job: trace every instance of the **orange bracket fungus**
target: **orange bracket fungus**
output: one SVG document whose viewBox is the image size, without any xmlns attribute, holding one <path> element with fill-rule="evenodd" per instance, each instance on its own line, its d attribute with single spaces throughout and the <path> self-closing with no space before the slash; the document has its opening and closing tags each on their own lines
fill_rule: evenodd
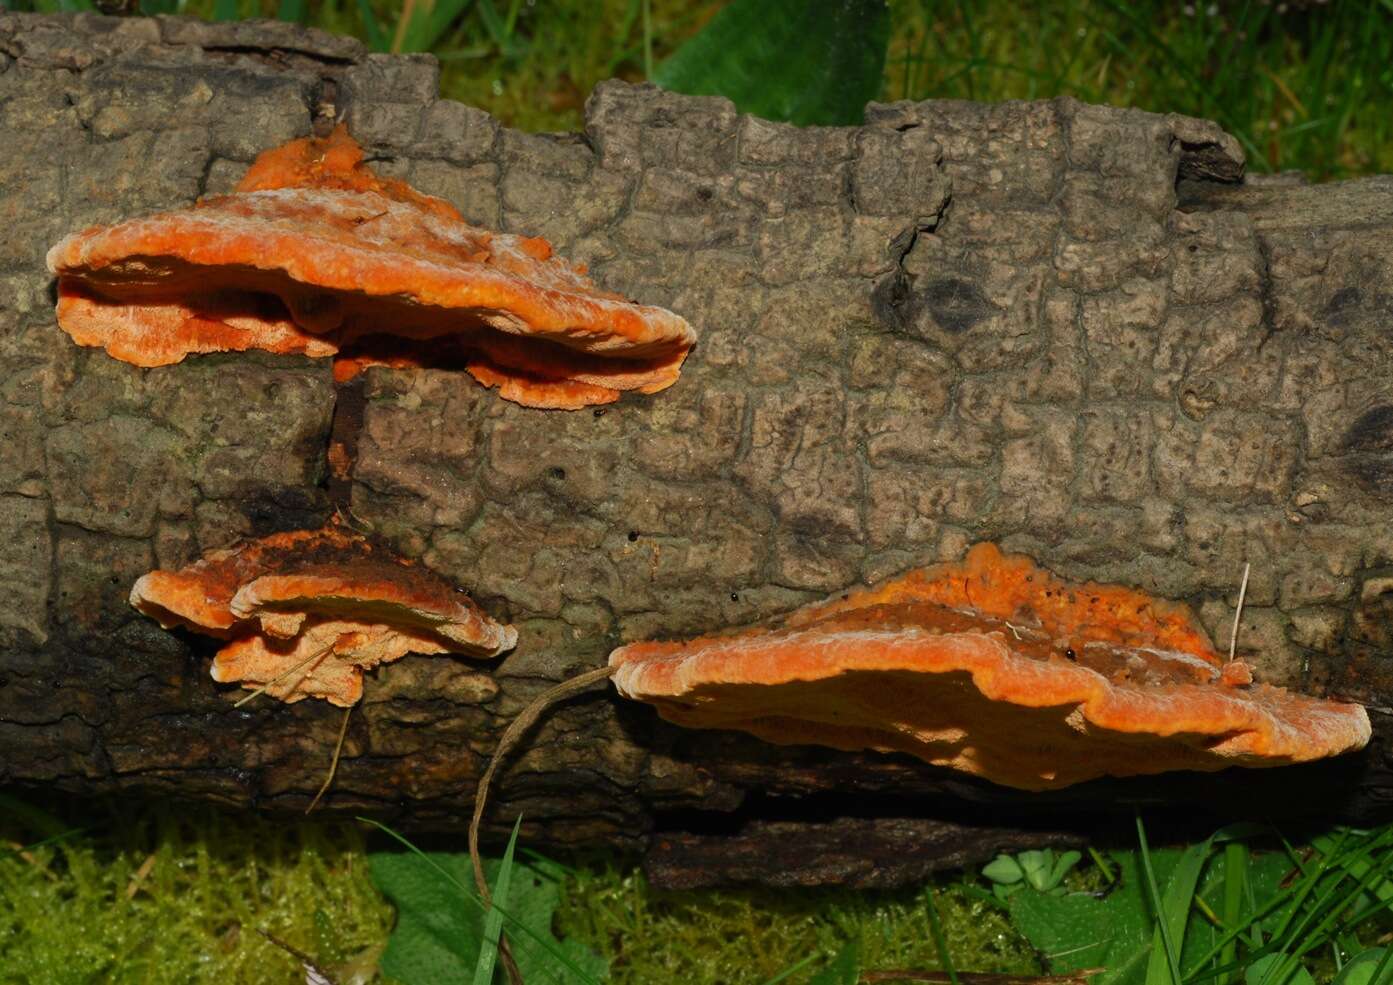
<svg viewBox="0 0 1393 985">
<path fill-rule="evenodd" d="M 155 570 L 141 577 L 131 591 L 131 604 L 166 627 L 180 626 L 228 640 L 213 660 L 212 677 L 221 683 L 238 682 L 291 703 L 312 695 L 350 708 L 362 695 L 362 672 L 410 653 L 457 653 L 488 658 L 515 646 L 516 629 L 493 621 L 459 589 L 421 565 L 398 558 L 337 522 L 332 522 L 320 530 L 280 533 L 213 553 L 178 571 Z"/>
<path fill-rule="evenodd" d="M 1021 789 L 1058 788 L 1097 777 L 1289 764 L 1360 749 L 1371 735 L 1363 707 L 1320 700 L 1252 681 L 1247 664 L 1223 661 L 1188 608 L 1123 587 L 1063 581 L 1022 556 L 1003 555 L 994 545 L 980 544 L 960 563 L 931 567 L 798 610 L 770 625 L 682 642 L 644 642 L 617 648 L 609 660 L 620 693 L 655 705 L 664 718 L 689 727 L 742 729 L 775 743 L 812 743 L 848 750 L 896 750 Z"/>
<path fill-rule="evenodd" d="M 668 310 L 636 303 L 596 287 L 583 270 L 554 256 L 547 240 L 491 232 L 468 225 L 453 205 L 376 174 L 363 163 L 363 153 L 341 125 L 327 138 L 303 138 L 262 153 L 233 193 L 204 199 L 188 208 L 83 230 L 60 241 L 48 254 L 48 268 L 58 276 L 58 322 L 81 345 L 102 346 L 117 359 L 145 367 L 175 364 L 189 354 L 254 349 L 336 358 L 335 376 L 342 380 L 371 364 L 407 366 L 452 359 L 507 399 L 532 407 L 572 409 L 614 401 L 622 390 L 654 393 L 672 385 L 696 336 L 688 322 Z"/>
</svg>

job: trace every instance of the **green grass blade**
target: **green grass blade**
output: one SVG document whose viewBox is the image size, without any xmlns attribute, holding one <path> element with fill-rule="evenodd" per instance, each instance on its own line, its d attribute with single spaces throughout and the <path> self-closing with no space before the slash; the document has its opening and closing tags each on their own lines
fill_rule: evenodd
<svg viewBox="0 0 1393 985">
<path fill-rule="evenodd" d="M 369 47 L 376 52 L 388 52 L 389 43 L 378 22 L 369 0 L 356 0 L 357 9 Z"/>
<path fill-rule="evenodd" d="M 925 909 L 929 920 L 930 928 L 938 953 L 941 966 L 946 972 L 952 985 L 960 985 L 954 962 L 953 962 L 943 930 L 931 887 L 925 887 Z"/>
<path fill-rule="evenodd" d="M 1187 925 L 1191 914 L 1192 904 L 1201 873 L 1209 857 L 1213 840 L 1212 836 L 1203 842 L 1189 847 L 1182 854 L 1173 871 L 1158 910 L 1157 944 L 1165 944 L 1164 951 L 1154 945 L 1145 978 L 1148 985 L 1180 985 L 1179 956 L 1183 951 Z M 1144 837 L 1138 817 L 1140 835 Z"/>
<path fill-rule="evenodd" d="M 1164 950 L 1172 985 L 1179 985 L 1182 981 L 1178 965 L 1178 951 L 1171 934 L 1170 925 L 1157 885 L 1141 816 L 1139 811 L 1136 816 L 1136 826 L 1139 842 L 1140 857 L 1153 912 L 1156 918 L 1157 928 Z M 1152 981 L 1149 969 L 1147 979 L 1149 985 Z"/>
<path fill-rule="evenodd" d="M 778 985 L 817 960 L 818 955 L 814 954 L 805 957 L 764 982 L 763 985 Z"/>
<path fill-rule="evenodd" d="M 472 0 L 437 0 L 432 4 L 419 2 L 413 6 L 411 20 L 405 25 L 400 52 L 425 52 L 433 49 L 457 18 L 467 10 Z"/>
<path fill-rule="evenodd" d="M 29 844 L 13 847 L 6 847 L 0 850 L 0 860 L 13 855 L 21 855 L 50 845 L 57 844 L 87 831 L 87 828 L 71 828 Z"/>
<path fill-rule="evenodd" d="M 1238 925 L 1241 915 L 1245 889 L 1248 883 L 1249 852 L 1247 846 L 1240 842 L 1234 841 L 1224 845 L 1224 870 L 1223 905 L 1221 917 L 1225 931 L 1230 930 Z M 1222 965 L 1235 965 L 1237 958 L 1237 936 L 1228 939 L 1221 947 L 1217 961 Z M 1240 978 L 1235 973 L 1228 981 L 1235 984 Z"/>
<path fill-rule="evenodd" d="M 277 20 L 298 23 L 304 23 L 307 11 L 306 0 L 279 0 L 276 15 Z"/>
<path fill-rule="evenodd" d="M 507 903 L 512 876 L 514 856 L 522 818 L 520 814 L 516 821 L 505 850 L 497 879 L 492 891 L 493 903 L 485 918 L 483 943 L 473 978 L 473 985 L 491 985 L 500 945 L 503 917 L 501 906 Z"/>
<path fill-rule="evenodd" d="M 214 0 L 213 11 L 213 21 L 229 21 L 239 19 L 240 15 L 238 0 Z"/>
<path fill-rule="evenodd" d="M 47 837 L 63 835 L 70 832 L 70 827 L 55 815 L 24 800 L 6 793 L 0 793 L 0 809 L 12 815 L 22 824 L 31 830 Z"/>
</svg>

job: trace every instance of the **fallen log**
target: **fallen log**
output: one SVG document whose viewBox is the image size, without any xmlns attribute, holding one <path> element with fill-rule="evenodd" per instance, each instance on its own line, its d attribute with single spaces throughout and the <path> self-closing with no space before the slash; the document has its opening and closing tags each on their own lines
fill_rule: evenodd
<svg viewBox="0 0 1393 985">
<path fill-rule="evenodd" d="M 341 718 L 323 702 L 231 704 L 239 695 L 209 680 L 210 641 L 160 629 L 125 602 L 135 578 L 247 536 L 320 524 L 337 509 L 455 582 L 520 632 L 518 649 L 500 663 L 411 656 L 369 680 L 323 810 L 377 817 L 410 830 L 463 830 L 478 777 L 501 729 L 534 696 L 634 638 L 693 635 L 745 622 L 993 540 L 1067 576 L 1121 583 L 1192 604 L 1216 639 L 1226 639 L 1244 563 L 1253 565 L 1238 645 L 1261 679 L 1370 705 L 1376 737 L 1364 754 L 1287 770 L 1097 782 L 1049 794 L 1020 794 L 892 756 L 771 745 L 734 733 L 680 731 L 600 685 L 551 713 L 503 773 L 487 828 L 497 838 L 520 812 L 530 845 L 654 848 L 652 870 L 674 885 L 727 880 L 888 884 L 1034 842 L 1065 843 L 1133 804 L 1197 815 L 1393 819 L 1393 660 L 1393 178 L 1320 185 L 1246 176 L 1238 142 L 1207 121 L 1057 101 L 987 105 L 946 101 L 870 106 L 863 128 L 801 130 L 740 115 L 727 102 L 608 82 L 590 98 L 583 135 L 536 135 L 507 130 L 481 111 L 439 98 L 434 59 L 370 55 L 353 41 L 279 24 L 0 14 L 0 195 L 8 231 L 0 246 L 0 783 L 209 800 L 271 812 L 302 811 L 321 784 Z M 259 151 L 344 120 L 380 170 L 454 203 L 471 223 L 546 237 L 608 288 L 682 313 L 702 335 L 674 388 L 584 412 L 535 411 L 503 402 L 455 368 L 376 369 L 337 387 L 325 361 L 244 353 L 199 357 L 144 371 L 75 345 L 56 327 L 44 252 L 66 232 L 228 190 Z"/>
</svg>

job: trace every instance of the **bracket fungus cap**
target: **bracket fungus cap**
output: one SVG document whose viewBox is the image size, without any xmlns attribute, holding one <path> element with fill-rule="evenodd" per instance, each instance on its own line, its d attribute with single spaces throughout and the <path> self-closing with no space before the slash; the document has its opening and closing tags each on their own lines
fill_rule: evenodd
<svg viewBox="0 0 1393 985">
<path fill-rule="evenodd" d="M 1004 555 L 992 544 L 978 544 L 963 562 L 932 567 L 805 607 L 767 625 L 683 642 L 643 642 L 620 647 L 609 658 L 620 694 L 654 704 L 662 718 L 690 727 L 742 729 L 775 743 L 899 751 L 1013 787 L 1038 790 L 1061 787 L 1097 777 L 1296 763 L 1362 748 L 1371 734 L 1364 708 L 1310 697 L 1252 681 L 1245 663 L 1224 663 L 1187 607 L 1120 586 L 1066 582 L 1021 556 Z"/>
<path fill-rule="evenodd" d="M 540 238 L 490 232 L 467 224 L 453 205 L 378 175 L 363 163 L 363 153 L 341 124 L 329 137 L 299 139 L 261 154 L 233 193 L 202 199 L 191 207 L 86 229 L 65 237 L 48 252 L 48 268 L 59 277 L 58 322 L 80 345 L 103 346 L 115 358 L 146 367 L 175 363 L 192 353 L 256 349 L 313 356 L 341 356 L 340 378 L 371 364 L 414 365 L 450 349 L 477 380 L 528 406 L 572 409 L 613 401 L 623 389 L 654 393 L 674 383 L 697 334 L 683 318 L 665 309 L 639 304 L 597 287 L 582 269 L 554 256 L 549 242 Z"/>
<path fill-rule="evenodd" d="M 346 707 L 361 697 L 361 671 L 412 653 L 455 653 L 488 658 L 516 646 L 516 629 L 492 620 L 461 590 L 423 566 L 401 559 L 336 521 L 323 528 L 280 533 L 211 553 L 179 571 L 155 570 L 139 578 L 131 590 L 131 604 L 166 627 L 180 626 L 228 640 L 213 661 L 212 676 L 220 682 L 240 682 L 250 688 L 270 683 L 269 693 L 290 703 L 314 695 Z"/>
</svg>

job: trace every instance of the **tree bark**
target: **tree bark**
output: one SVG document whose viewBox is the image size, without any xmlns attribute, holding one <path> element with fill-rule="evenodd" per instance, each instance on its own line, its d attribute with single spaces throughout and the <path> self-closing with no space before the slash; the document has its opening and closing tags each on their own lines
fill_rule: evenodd
<svg viewBox="0 0 1393 985">
<path fill-rule="evenodd" d="M 891 756 L 768 746 L 746 735 L 682 732 L 600 686 L 551 713 L 503 775 L 489 823 L 495 837 L 521 812 L 529 844 L 653 848 L 652 870 L 674 885 L 716 880 L 848 881 L 882 886 L 1031 842 L 1073 840 L 1135 804 L 1209 821 L 1237 815 L 1393 819 L 1387 719 L 1393 687 L 1393 178 L 1320 185 L 1245 177 L 1239 144 L 1210 122 L 1072 102 L 874 104 L 862 128 L 802 130 L 738 115 L 728 102 L 608 82 L 589 100 L 585 134 L 540 136 L 504 129 L 482 111 L 441 99 L 432 57 L 368 55 L 356 42 L 279 24 L 0 15 L 0 196 L 6 228 L 0 250 L 0 782 L 209 800 L 267 811 L 303 811 L 326 771 L 341 714 L 320 702 L 230 704 L 240 695 L 208 679 L 213 641 L 161 630 L 125 603 L 133 579 L 249 535 L 320 523 L 336 508 L 350 511 L 398 549 L 454 579 L 522 633 L 518 649 L 500 663 L 413 657 L 378 672 L 352 719 L 328 811 L 372 815 L 409 829 L 460 830 L 497 733 L 531 697 L 635 638 L 691 635 L 761 618 L 846 587 L 998 541 L 1068 576 L 1123 583 L 1191 604 L 1225 641 L 1245 561 L 1253 564 L 1239 646 L 1267 680 L 1370 704 L 1377 732 L 1365 754 L 1294 769 L 1099 782 L 1047 795 L 1023 795 Z M 383 171 L 450 200 L 478 225 L 547 237 L 606 287 L 683 313 L 702 337 L 672 390 L 583 413 L 543 412 L 508 404 L 448 366 L 416 372 L 378 369 L 337 390 L 326 362 L 253 353 L 198 357 L 145 371 L 73 344 L 56 326 L 44 253 L 63 233 L 228 190 L 258 151 L 341 119 Z M 325 464 L 330 442 L 342 444 L 350 467 L 336 478 Z"/>
</svg>

